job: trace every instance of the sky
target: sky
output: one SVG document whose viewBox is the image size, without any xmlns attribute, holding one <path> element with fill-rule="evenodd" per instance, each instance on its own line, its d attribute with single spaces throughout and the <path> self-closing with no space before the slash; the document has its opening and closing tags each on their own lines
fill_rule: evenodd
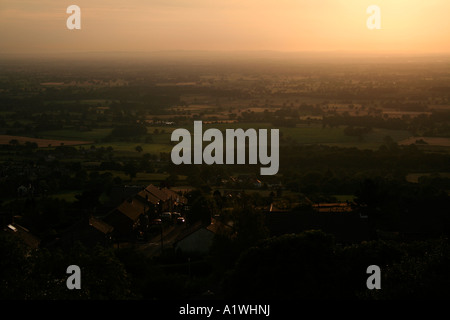
<svg viewBox="0 0 450 320">
<path fill-rule="evenodd" d="M 267 50 L 297 52 L 334 51 L 384 53 L 450 53 L 450 0 L 250 0 L 47 0 L 0 0 L 0 53 L 29 53 L 102 52 L 139 52 L 173 50 L 229 51 L 254 51 Z M 81 30 L 69 30 L 65 24 L 70 15 L 65 11 L 69 5 L 78 5 L 81 10 Z M 370 30 L 365 23 L 370 16 L 365 10 L 371 5 L 377 5 L 380 9 L 381 29 Z"/>
</svg>

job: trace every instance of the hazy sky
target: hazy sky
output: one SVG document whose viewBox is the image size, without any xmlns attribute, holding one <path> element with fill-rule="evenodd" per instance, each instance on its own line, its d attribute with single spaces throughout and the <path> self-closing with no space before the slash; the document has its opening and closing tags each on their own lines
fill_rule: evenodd
<svg viewBox="0 0 450 320">
<path fill-rule="evenodd" d="M 114 51 L 195 50 L 269 50 L 292 51 L 324 51 L 328 50 L 419 53 L 426 52 L 450 52 L 450 0 L 226 0 L 38 0 L 0 0 L 0 53 L 24 53 Z M 81 8 L 81 30 L 68 30 L 66 26 L 67 15 L 66 8 L 73 3 Z M 374 4 L 381 8 L 381 30 L 369 30 L 365 24 L 370 15 L 366 11 L 367 7 Z"/>
</svg>

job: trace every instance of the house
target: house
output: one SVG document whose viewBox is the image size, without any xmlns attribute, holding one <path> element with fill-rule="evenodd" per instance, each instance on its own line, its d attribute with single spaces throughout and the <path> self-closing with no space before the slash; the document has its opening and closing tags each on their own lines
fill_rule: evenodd
<svg viewBox="0 0 450 320">
<path fill-rule="evenodd" d="M 213 218 L 210 225 L 205 225 L 200 221 L 194 224 L 188 228 L 178 236 L 174 243 L 174 247 L 175 251 L 179 254 L 190 255 L 203 255 L 208 254 L 212 245 L 214 237 L 218 230 L 219 223 Z"/>
<path fill-rule="evenodd" d="M 11 223 L 6 226 L 5 231 L 15 236 L 31 251 L 39 248 L 40 244 L 40 239 L 32 234 L 29 230 L 22 226 L 16 223 Z"/>
<path fill-rule="evenodd" d="M 130 197 L 134 196 L 143 189 L 143 186 L 138 186 L 132 185 L 134 186 L 115 186 L 111 187 L 111 191 L 110 191 L 108 207 L 113 208 L 117 207 L 119 205 L 124 201 Z"/>
<path fill-rule="evenodd" d="M 160 188 L 153 185 L 150 185 L 144 189 L 149 194 L 159 199 L 161 203 L 161 210 L 166 212 L 177 211 L 181 211 L 181 208 L 187 203 L 187 199 L 183 196 L 174 191 L 167 188 L 168 187 Z"/>
<path fill-rule="evenodd" d="M 135 229 L 139 226 L 140 216 L 144 214 L 148 208 L 143 202 L 133 197 L 126 200 L 115 209 L 106 215 L 102 220 L 114 228 L 114 233 L 119 237 L 131 235 Z"/>
<path fill-rule="evenodd" d="M 167 188 L 159 188 L 151 184 L 134 195 L 129 197 L 118 206 L 109 212 L 102 220 L 114 228 L 114 234 L 120 238 L 132 236 L 136 231 L 140 231 L 148 227 L 148 221 L 158 218 L 162 212 L 171 212 L 175 211 L 180 212 L 187 202 L 186 198 Z"/>
<path fill-rule="evenodd" d="M 98 244 L 106 246 L 110 245 L 112 242 L 112 234 L 114 230 L 112 226 L 98 218 L 94 217 L 91 217 L 81 220 L 64 231 L 63 231 L 60 238 L 55 245 L 62 247 L 72 246 L 74 243 L 79 242 L 88 247 L 92 247 Z"/>
<path fill-rule="evenodd" d="M 353 212 L 353 209 L 350 203 L 346 202 L 342 203 L 325 203 L 313 204 L 312 206 L 315 211 L 321 213 L 328 213 L 326 212 L 333 213 L 349 213 Z"/>
<path fill-rule="evenodd" d="M 351 204 L 347 202 L 339 202 L 335 203 L 321 203 L 313 204 L 312 206 L 315 211 L 318 212 L 324 213 L 325 212 L 344 213 L 348 213 L 353 212 L 353 209 Z"/>
<path fill-rule="evenodd" d="M 213 231 L 204 226 L 200 225 L 195 225 L 190 228 L 189 231 L 183 234 L 178 238 L 174 244 L 174 248 L 176 252 L 189 255 L 203 255 L 208 253 L 212 245 L 213 239 L 215 235 Z"/>
<path fill-rule="evenodd" d="M 151 218 L 155 218 L 162 212 L 164 203 L 162 199 L 159 198 L 152 193 L 147 190 L 148 189 L 142 189 L 135 197 L 135 199 L 143 204 L 147 206 L 147 213 Z"/>
<path fill-rule="evenodd" d="M 178 236 L 173 245 L 175 250 L 178 254 L 191 255 L 205 255 L 209 253 L 215 236 L 217 234 L 224 234 L 231 235 L 234 231 L 233 227 L 216 219 L 212 218 L 210 224 L 206 225 L 199 221 L 188 228 Z"/>
</svg>

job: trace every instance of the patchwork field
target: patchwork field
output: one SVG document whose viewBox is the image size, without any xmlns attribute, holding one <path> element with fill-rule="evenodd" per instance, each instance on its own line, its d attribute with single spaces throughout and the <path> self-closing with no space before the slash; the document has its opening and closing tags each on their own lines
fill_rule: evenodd
<svg viewBox="0 0 450 320">
<path fill-rule="evenodd" d="M 441 172 L 437 173 L 410 173 L 406 175 L 406 180 L 409 182 L 413 183 L 417 183 L 419 182 L 419 178 L 425 176 L 438 176 L 442 178 L 450 178 L 450 172 Z"/>
<path fill-rule="evenodd" d="M 418 143 L 419 144 L 423 144 L 427 145 L 436 146 L 450 147 L 450 138 L 438 137 L 409 137 L 409 138 L 398 141 L 399 145 L 405 145 L 416 144 L 417 141 Z"/>
<path fill-rule="evenodd" d="M 99 139 L 103 139 L 111 133 L 112 129 L 106 128 L 102 128 L 98 129 L 95 129 L 87 131 L 71 130 L 55 130 L 43 131 L 38 134 L 46 139 L 52 139 L 75 140 L 86 140 L 91 142 Z"/>
<path fill-rule="evenodd" d="M 63 145 L 68 146 L 88 144 L 94 143 L 92 141 L 72 140 L 66 140 L 46 139 L 42 139 L 34 138 L 19 136 L 4 135 L 0 135 L 0 144 L 5 145 L 9 145 L 12 140 L 16 140 L 20 144 L 24 144 L 27 142 L 36 143 L 40 147 L 54 147 Z"/>
<path fill-rule="evenodd" d="M 142 147 L 142 153 L 158 154 L 162 152 L 170 152 L 173 146 L 170 141 L 171 133 L 177 126 L 152 126 L 147 128 L 149 137 L 150 135 L 153 142 L 143 142 L 144 136 L 140 142 L 122 142 L 116 141 L 100 142 L 111 133 L 111 129 L 104 128 L 87 131 L 67 130 L 57 130 L 40 132 L 41 139 L 28 137 L 5 135 L 0 135 L 0 144 L 9 144 L 11 140 L 17 140 L 20 145 L 28 141 L 37 143 L 39 147 L 54 147 L 62 145 L 68 146 L 93 144 L 97 147 L 113 147 L 114 151 L 119 152 L 134 153 L 138 156 L 136 149 L 138 145 Z M 320 144 L 344 147 L 354 147 L 362 149 L 376 149 L 382 144 L 385 137 L 390 136 L 395 141 L 403 145 L 415 144 L 417 140 L 422 139 L 426 145 L 443 146 L 450 146 L 450 138 L 411 137 L 410 132 L 403 130 L 392 130 L 376 128 L 361 138 L 344 134 L 344 127 L 323 128 L 317 125 L 303 125 L 295 127 L 279 127 L 281 143 L 292 141 L 301 144 Z M 270 129 L 274 127 L 269 123 L 211 123 L 203 122 L 203 132 L 210 128 L 216 128 L 224 132 L 227 129 L 234 129 L 241 128 L 245 130 L 250 128 L 259 129 Z M 193 121 L 192 125 L 182 126 L 193 134 Z"/>
</svg>

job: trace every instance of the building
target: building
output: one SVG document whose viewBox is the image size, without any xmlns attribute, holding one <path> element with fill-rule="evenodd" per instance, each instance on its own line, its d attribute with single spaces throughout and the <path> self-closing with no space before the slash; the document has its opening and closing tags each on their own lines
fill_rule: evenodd
<svg viewBox="0 0 450 320">
<path fill-rule="evenodd" d="M 179 235 L 174 243 L 174 247 L 175 251 L 179 254 L 188 255 L 203 255 L 208 254 L 212 246 L 215 235 L 218 233 L 224 232 L 224 229 L 231 229 L 231 227 L 215 219 L 211 219 L 211 224 L 205 225 L 200 222 L 198 222 L 187 229 Z"/>
<path fill-rule="evenodd" d="M 175 242 L 174 245 L 175 252 L 179 254 L 190 255 L 203 255 L 208 253 L 212 245 L 213 240 L 215 233 L 207 228 L 209 227 L 202 225 L 200 221 L 199 223 L 195 224 L 181 234 L 179 236 Z"/>
<path fill-rule="evenodd" d="M 9 233 L 18 238 L 20 242 L 24 244 L 27 248 L 29 252 L 30 251 L 38 249 L 40 245 L 40 239 L 32 234 L 29 230 L 22 226 L 16 223 L 10 223 L 12 224 L 8 224 L 4 230 Z"/>
<path fill-rule="evenodd" d="M 128 238 L 137 232 L 146 230 L 150 221 L 156 218 L 159 218 L 162 212 L 181 212 L 187 203 L 187 199 L 175 192 L 167 188 L 159 188 L 153 185 L 149 185 L 133 196 L 129 197 L 118 206 L 109 212 L 102 220 L 114 228 L 114 235 L 119 238 Z"/>
<path fill-rule="evenodd" d="M 315 211 L 321 213 L 349 213 L 353 212 L 353 209 L 350 203 L 346 202 L 342 203 L 325 203 L 313 204 L 312 206 Z"/>
<path fill-rule="evenodd" d="M 114 229 L 112 226 L 98 218 L 92 217 L 88 217 L 90 218 L 82 219 L 77 223 L 73 225 L 66 230 L 62 232 L 61 236 L 58 241 L 52 244 L 60 247 L 70 247 L 74 245 L 74 243 L 79 242 L 87 247 L 93 247 L 98 244 L 105 246 L 112 245 L 112 236 Z"/>
<path fill-rule="evenodd" d="M 134 197 L 133 197 L 126 200 L 120 205 L 109 213 L 103 218 L 103 221 L 112 226 L 114 230 L 115 235 L 121 237 L 131 235 L 136 228 L 139 226 L 140 216 L 144 214 L 148 208 L 143 202 L 138 200 Z"/>
</svg>

